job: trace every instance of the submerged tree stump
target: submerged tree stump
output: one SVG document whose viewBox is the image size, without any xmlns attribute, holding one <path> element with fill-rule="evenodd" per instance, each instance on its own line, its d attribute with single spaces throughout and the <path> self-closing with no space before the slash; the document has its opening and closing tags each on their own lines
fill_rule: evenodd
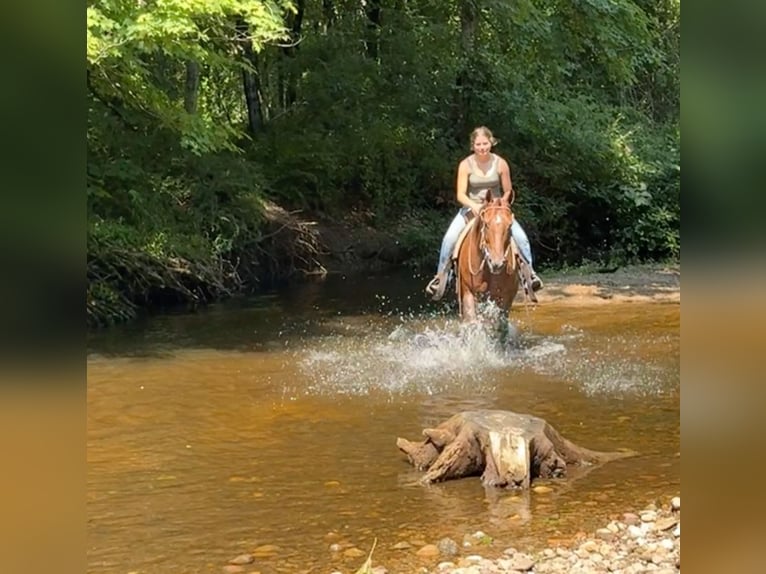
<svg viewBox="0 0 766 574">
<path fill-rule="evenodd" d="M 397 438 L 397 446 L 417 469 L 427 471 L 420 482 L 427 484 L 463 477 L 480 475 L 484 486 L 518 488 L 528 488 L 534 478 L 550 478 L 567 476 L 567 467 L 597 464 L 630 455 L 622 452 L 606 453 L 583 448 L 564 438 L 543 419 L 530 415 L 498 410 L 463 411 L 434 428 L 423 429 L 425 441 L 413 442 L 403 438 Z"/>
</svg>

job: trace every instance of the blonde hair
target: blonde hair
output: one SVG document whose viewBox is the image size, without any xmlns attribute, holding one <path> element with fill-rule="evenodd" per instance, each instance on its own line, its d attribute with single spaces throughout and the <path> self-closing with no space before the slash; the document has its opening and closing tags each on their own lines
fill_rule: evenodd
<svg viewBox="0 0 766 574">
<path fill-rule="evenodd" d="M 493 146 L 499 143 L 494 137 L 491 130 L 485 126 L 479 126 L 472 131 L 470 135 L 470 149 L 472 149 L 476 139 L 478 136 L 483 135 L 488 139 Z"/>
</svg>

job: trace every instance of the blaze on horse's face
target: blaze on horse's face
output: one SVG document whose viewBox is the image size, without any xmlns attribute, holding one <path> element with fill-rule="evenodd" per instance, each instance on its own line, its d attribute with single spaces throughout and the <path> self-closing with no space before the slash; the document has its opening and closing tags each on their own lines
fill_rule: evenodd
<svg viewBox="0 0 766 574">
<path fill-rule="evenodd" d="M 512 221 L 512 213 L 507 203 L 498 198 L 487 204 L 480 214 L 481 224 L 481 249 L 485 263 L 492 274 L 498 274 L 505 268 L 510 252 L 510 228 Z"/>
</svg>

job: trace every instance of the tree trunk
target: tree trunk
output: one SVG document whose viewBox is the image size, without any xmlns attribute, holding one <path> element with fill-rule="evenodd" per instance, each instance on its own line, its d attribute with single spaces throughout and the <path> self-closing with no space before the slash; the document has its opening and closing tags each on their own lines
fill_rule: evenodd
<svg viewBox="0 0 766 574">
<path fill-rule="evenodd" d="M 475 56 L 474 52 L 475 40 L 479 19 L 479 10 L 476 0 L 460 0 L 461 49 L 461 65 L 455 83 L 456 90 L 455 113 L 456 140 L 462 144 L 466 135 L 471 130 L 467 120 L 470 116 L 472 87 L 471 80 L 471 62 Z"/>
<path fill-rule="evenodd" d="M 335 23 L 337 16 L 337 11 L 335 6 L 333 0 L 322 0 L 322 8 L 323 20 L 322 33 L 326 33 Z"/>
<path fill-rule="evenodd" d="M 243 69 L 243 86 L 248 115 L 248 126 L 250 133 L 256 134 L 263 126 L 264 114 L 262 107 L 262 98 L 260 82 L 258 74 L 258 60 L 257 55 L 253 49 L 249 26 L 244 19 L 238 17 L 236 25 L 239 39 L 242 44 L 242 52 L 245 58 L 252 68 L 252 70 Z"/>
<path fill-rule="evenodd" d="M 291 41 L 290 45 L 283 47 L 282 52 L 284 61 L 279 73 L 280 95 L 282 109 L 286 109 L 292 105 L 297 100 L 297 79 L 291 64 L 289 63 L 295 56 L 301 36 L 303 19 L 305 10 L 305 0 L 298 0 L 295 13 L 288 16 L 285 23 L 287 28 L 291 31 L 290 37 Z"/>
<path fill-rule="evenodd" d="M 186 77 L 184 95 L 184 107 L 188 114 L 196 114 L 198 100 L 200 72 L 199 65 L 196 61 L 188 60 L 186 63 Z"/>
<path fill-rule="evenodd" d="M 568 467 L 597 464 L 632 455 L 628 452 L 598 452 L 581 447 L 564 438 L 543 419 L 529 415 L 497 410 L 463 411 L 435 427 L 423 430 L 424 442 L 414 442 L 401 438 L 397 438 L 397 446 L 417 469 L 427 471 L 420 482 L 428 484 L 461 477 L 480 475 L 484 486 L 519 488 L 528 488 L 534 478 L 557 478 L 566 476 Z"/>
<path fill-rule="evenodd" d="M 365 11 L 368 19 L 367 28 L 367 38 L 365 41 L 366 52 L 368 57 L 373 60 L 377 60 L 379 55 L 379 45 L 381 25 L 382 24 L 381 15 L 381 7 L 380 0 L 368 0 L 365 3 Z"/>
</svg>

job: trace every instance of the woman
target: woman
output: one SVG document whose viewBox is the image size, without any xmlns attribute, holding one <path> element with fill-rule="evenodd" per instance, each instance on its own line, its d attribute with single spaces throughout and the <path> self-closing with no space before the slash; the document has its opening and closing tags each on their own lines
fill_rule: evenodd
<svg viewBox="0 0 766 574">
<path fill-rule="evenodd" d="M 456 185 L 458 202 L 463 206 L 448 228 L 442 242 L 437 272 L 426 288 L 426 292 L 432 295 L 433 300 L 442 299 L 448 280 L 452 254 L 460 234 L 467 223 L 468 214 L 478 215 L 483 205 L 483 198 L 489 193 L 496 197 L 501 195 L 505 201 L 512 202 L 511 197 L 513 193 L 509 165 L 505 159 L 491 152 L 492 146 L 497 143 L 489 129 L 483 125 L 473 130 L 470 137 L 471 149 L 473 153 L 461 161 L 459 165 Z M 532 267 L 532 254 L 528 237 L 515 217 L 511 227 L 512 235 L 531 271 L 532 282 L 531 287 L 535 292 L 544 286 Z"/>
</svg>

